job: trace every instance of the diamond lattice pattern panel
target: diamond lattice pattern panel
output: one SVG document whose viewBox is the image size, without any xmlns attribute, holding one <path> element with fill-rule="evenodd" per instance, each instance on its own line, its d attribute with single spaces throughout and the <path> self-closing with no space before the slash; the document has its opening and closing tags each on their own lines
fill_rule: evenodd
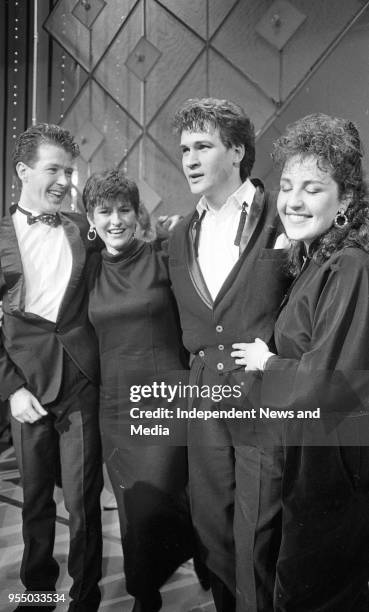
<svg viewBox="0 0 369 612">
<path fill-rule="evenodd" d="M 54 40 L 52 57 L 53 63 L 53 69 L 51 73 L 51 84 L 49 94 L 50 98 L 49 121 L 57 124 L 62 118 L 65 112 L 79 93 L 85 84 L 88 78 L 88 74 L 75 59 L 71 56 Z"/>
<path fill-rule="evenodd" d="M 142 133 L 141 129 L 117 103 L 96 83 L 90 81 L 84 88 L 63 122 L 63 126 L 78 136 L 85 152 L 78 160 L 79 188 L 83 187 L 89 171 L 95 171 L 119 165 Z M 90 122 L 95 129 L 90 131 L 86 127 Z M 88 141 L 90 135 L 92 143 Z M 83 142 L 84 138 L 88 142 Z"/>
<path fill-rule="evenodd" d="M 189 193 L 188 186 L 180 167 L 175 167 L 172 162 L 171 158 L 164 154 L 151 139 L 146 137 L 142 148 L 140 143 L 136 144 L 131 151 L 125 163 L 128 175 L 137 179 L 137 169 L 139 165 L 143 163 L 145 167 L 145 181 L 155 193 L 161 195 L 161 201 L 155 212 L 156 215 L 172 213 L 182 213 L 192 208 L 193 204 L 193 199 Z M 150 201 L 144 202 L 150 210 Z M 145 191 L 140 195 L 145 196 Z"/>
<path fill-rule="evenodd" d="M 230 65 L 216 51 L 210 51 L 208 62 L 203 54 L 184 79 L 150 126 L 149 132 L 161 145 L 167 151 L 168 155 L 180 165 L 179 140 L 178 136 L 173 134 L 171 128 L 171 120 L 177 106 L 185 99 L 189 97 L 199 97 L 207 95 L 205 84 L 203 80 L 204 71 L 208 65 L 210 88 L 209 95 L 219 98 L 229 98 L 229 91 L 232 91 L 232 100 L 244 107 L 246 111 L 253 119 L 256 130 L 261 129 L 265 122 L 275 111 L 275 106 L 268 97 L 264 95 L 256 88 L 235 69 Z"/>
<path fill-rule="evenodd" d="M 309 0 L 291 0 L 290 5 L 307 17 L 302 24 L 294 33 L 283 48 L 281 54 L 275 46 L 267 42 L 257 31 L 257 26 L 271 6 L 270 0 L 260 0 L 258 1 L 240 1 L 212 41 L 214 47 L 238 68 L 264 92 L 274 100 L 282 102 L 287 98 L 329 45 L 359 9 L 361 3 L 357 0 L 322 0 L 316 3 Z M 280 59 L 282 64 L 280 69 Z"/>
<path fill-rule="evenodd" d="M 53 37 L 84 70 L 69 98 L 71 105 L 63 120 L 64 124 L 77 134 L 83 134 L 89 121 L 96 138 L 93 143 L 85 143 L 85 159 L 80 161 L 78 189 L 80 189 L 89 171 L 115 165 L 124 165 L 133 178 L 138 179 L 157 195 L 158 210 L 186 211 L 194 204 L 184 181 L 179 181 L 181 171 L 177 137 L 172 134 L 170 124 L 175 109 L 185 98 L 211 95 L 234 100 L 246 108 L 259 131 L 272 122 L 280 106 L 294 91 L 297 86 L 362 5 L 360 0 L 323 0 L 316 2 L 307 0 L 253 0 L 95 0 L 88 0 L 94 12 L 87 16 L 81 0 L 58 0 L 44 25 Z M 269 39 L 261 34 L 278 25 L 278 15 L 268 13 L 273 6 L 291 7 L 291 13 L 303 16 L 280 45 L 273 44 L 273 32 Z M 147 131 L 148 135 L 143 142 L 140 137 Z M 58 104 L 54 94 L 52 104 Z"/>
<path fill-rule="evenodd" d="M 188 68 L 194 62 L 204 46 L 202 42 L 177 20 L 157 3 L 152 0 L 146 3 L 146 39 L 154 48 L 157 55 L 157 61 L 146 76 L 145 91 L 145 100 L 142 99 L 142 80 L 129 66 L 132 55 L 142 36 L 143 3 L 137 5 L 126 25 L 121 31 L 96 71 L 95 76 L 103 87 L 107 89 L 116 100 L 130 112 L 137 121 L 147 124 L 180 81 Z M 144 52 L 142 64 L 147 59 Z"/>
<path fill-rule="evenodd" d="M 59 0 L 44 25 L 51 35 L 88 71 L 92 70 L 104 53 L 120 27 L 124 24 L 132 8 L 139 0 L 110 0 L 106 2 L 89 28 L 89 19 L 84 26 L 81 20 L 83 15 L 80 8 L 76 17 L 76 11 L 81 4 L 75 0 Z M 93 0 L 90 0 L 90 5 L 94 4 Z M 82 7 L 83 11 L 87 10 Z"/>
<path fill-rule="evenodd" d="M 344 28 L 349 21 L 356 14 L 363 4 L 360 0 L 322 0 L 317 3 L 313 3 L 309 0 L 294 0 L 294 5 L 303 13 L 307 15 L 307 19 L 292 38 L 288 42 L 283 53 L 283 76 L 281 89 L 283 101 L 289 95 L 327 48 Z"/>
<path fill-rule="evenodd" d="M 160 3 L 173 13 L 173 15 L 182 21 L 200 35 L 204 38 L 213 36 L 214 32 L 221 24 L 238 0 L 203 0 L 168 0 L 160 0 Z"/>
</svg>

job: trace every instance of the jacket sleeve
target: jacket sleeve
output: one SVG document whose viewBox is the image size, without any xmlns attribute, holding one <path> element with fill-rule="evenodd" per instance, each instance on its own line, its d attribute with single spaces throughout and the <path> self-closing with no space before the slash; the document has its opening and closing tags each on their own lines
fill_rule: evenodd
<svg viewBox="0 0 369 612">
<path fill-rule="evenodd" d="M 301 359 L 291 359 L 280 356 L 272 357 L 268 360 L 262 383 L 262 405 L 277 409 L 315 409 L 319 406 L 323 412 L 347 414 L 354 411 L 367 412 L 369 390 L 369 258 L 357 258 L 346 252 L 331 265 L 328 276 L 322 285 L 319 296 L 305 320 L 301 320 L 298 333 L 310 337 L 309 350 L 301 355 Z"/>
<path fill-rule="evenodd" d="M 3 332 L 0 327 L 0 399 L 4 401 L 8 399 L 10 395 L 18 389 L 26 384 L 26 382 L 24 378 L 10 358 L 4 347 L 3 340 Z M 3 273 L 0 267 L 0 301 L 2 300 L 6 290 L 5 282 Z M 3 324 L 6 325 L 6 314 L 4 314 Z"/>
</svg>

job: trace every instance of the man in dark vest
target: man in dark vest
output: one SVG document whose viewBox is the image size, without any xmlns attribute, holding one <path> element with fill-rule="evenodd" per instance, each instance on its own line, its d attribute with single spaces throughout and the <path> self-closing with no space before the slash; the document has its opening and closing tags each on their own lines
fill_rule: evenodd
<svg viewBox="0 0 369 612">
<path fill-rule="evenodd" d="M 193 400 L 194 407 L 213 410 L 241 408 L 252 418 L 250 394 L 256 379 L 237 364 L 231 355 L 233 343 L 253 341 L 256 336 L 270 342 L 278 308 L 288 283 L 283 271 L 286 252 L 281 246 L 283 238 L 274 200 L 265 192 L 261 181 L 249 179 L 254 161 L 255 147 L 253 125 L 242 109 L 234 103 L 210 98 L 187 100 L 175 115 L 174 126 L 181 139 L 183 169 L 192 193 L 200 197 L 196 210 L 174 227 L 169 246 L 170 275 L 180 314 L 184 344 L 192 355 L 191 382 L 200 389 L 226 390 L 221 402 L 211 397 Z M 203 420 L 199 418 L 189 423 L 189 460 L 191 507 L 205 562 L 209 568 L 212 591 L 218 612 L 253 612 L 273 609 L 274 577 L 280 530 L 280 474 L 281 452 L 279 447 L 266 448 L 258 442 L 251 422 L 229 418 Z"/>
<path fill-rule="evenodd" d="M 13 440 L 23 485 L 23 528 L 24 550 L 21 568 L 21 579 L 27 591 L 54 591 L 60 568 L 53 556 L 56 510 L 53 494 L 55 484 L 61 477 L 65 506 L 69 513 L 70 544 L 68 570 L 73 580 L 69 610 L 84 612 L 97 611 L 101 597 L 97 582 L 101 576 L 102 540 L 101 536 L 100 495 L 102 485 L 100 440 L 98 426 L 98 376 L 97 349 L 93 331 L 88 322 L 84 281 L 86 221 L 79 214 L 65 214 L 60 212 L 62 201 L 70 189 L 74 158 L 79 154 L 77 145 L 68 131 L 54 125 L 40 124 L 30 128 L 16 139 L 13 157 L 14 167 L 21 182 L 20 200 L 0 222 L 0 297 L 3 301 L 4 316 L 0 340 L 0 400 L 9 399 Z M 56 598 L 48 606 L 39 609 L 55 609 Z"/>
</svg>

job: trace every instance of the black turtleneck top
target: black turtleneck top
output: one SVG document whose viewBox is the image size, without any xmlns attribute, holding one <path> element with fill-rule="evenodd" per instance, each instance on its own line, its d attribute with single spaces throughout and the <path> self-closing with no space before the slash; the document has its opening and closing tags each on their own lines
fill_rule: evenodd
<svg viewBox="0 0 369 612">
<path fill-rule="evenodd" d="M 153 243 L 146 243 L 133 239 L 119 255 L 113 256 L 104 249 L 90 271 L 89 317 L 95 329 L 98 338 L 101 370 L 101 387 L 104 395 L 120 397 L 123 389 L 132 382 L 132 373 L 142 373 L 142 384 L 146 383 L 150 375 L 162 374 L 185 369 L 187 365 L 186 357 L 181 341 L 179 322 L 175 301 L 171 291 L 167 267 L 167 255 L 156 248 Z"/>
</svg>

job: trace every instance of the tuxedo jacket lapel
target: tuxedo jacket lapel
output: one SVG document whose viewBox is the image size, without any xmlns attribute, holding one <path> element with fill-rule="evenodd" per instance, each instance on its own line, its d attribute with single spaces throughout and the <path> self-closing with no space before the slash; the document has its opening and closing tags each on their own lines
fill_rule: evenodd
<svg viewBox="0 0 369 612">
<path fill-rule="evenodd" d="M 72 267 L 71 276 L 58 312 L 57 323 L 59 322 L 72 297 L 75 293 L 76 289 L 81 282 L 82 275 L 86 259 L 86 252 L 83 244 L 78 226 L 66 216 L 62 214 L 60 214 L 64 231 L 70 245 L 72 254 Z"/>
<path fill-rule="evenodd" d="M 241 236 L 240 245 L 240 255 L 238 260 L 225 280 L 214 302 L 214 307 L 218 304 L 227 292 L 235 280 L 238 274 L 247 253 L 252 244 L 251 240 L 252 236 L 256 234 L 256 230 L 263 212 L 265 204 L 265 199 L 264 192 L 257 188 L 253 200 L 250 211 L 247 216 L 245 225 Z"/>
<path fill-rule="evenodd" d="M 265 204 L 265 199 L 264 192 L 257 187 L 250 211 L 247 216 L 245 225 L 241 236 L 240 245 L 240 257 L 226 279 L 214 301 L 211 296 L 205 282 L 199 266 L 194 247 L 196 234 L 195 225 L 198 220 L 198 215 L 197 210 L 189 221 L 187 230 L 186 251 L 186 260 L 190 276 L 193 284 L 198 294 L 206 305 L 211 309 L 219 302 L 229 289 L 236 277 L 242 264 L 242 262 L 252 244 L 251 238 L 255 233 L 262 215 Z"/>
<path fill-rule="evenodd" d="M 251 237 L 254 233 L 262 214 L 264 208 L 265 202 L 265 196 L 263 191 L 257 188 L 255 192 L 254 198 L 248 215 L 246 221 L 241 237 L 240 244 L 240 257 L 246 249 L 250 242 Z"/>
<path fill-rule="evenodd" d="M 211 309 L 213 308 L 213 300 L 210 294 L 202 274 L 195 251 L 195 244 L 196 232 L 195 225 L 199 218 L 196 210 L 195 213 L 191 218 L 189 222 L 188 227 L 186 230 L 186 243 L 185 247 L 186 255 L 186 261 L 190 277 L 195 288 L 198 294 L 207 307 Z"/>
<path fill-rule="evenodd" d="M 25 302 L 25 289 L 23 269 L 20 252 L 13 222 L 11 216 L 5 216 L 0 223 L 0 243 L 1 267 L 7 288 L 8 299 L 10 312 L 14 313 L 17 312 L 24 314 Z M 78 226 L 61 213 L 63 228 L 70 245 L 72 253 L 72 267 L 71 276 L 58 313 L 58 321 L 62 315 L 63 311 L 68 305 L 73 294 L 81 279 L 86 257 L 85 249 L 80 234 Z"/>
<path fill-rule="evenodd" d="M 21 256 L 13 222 L 11 216 L 5 216 L 0 223 L 0 262 L 2 271 L 7 289 L 9 308 L 12 313 L 24 311 L 25 299 L 25 294 L 24 277 Z"/>
</svg>

